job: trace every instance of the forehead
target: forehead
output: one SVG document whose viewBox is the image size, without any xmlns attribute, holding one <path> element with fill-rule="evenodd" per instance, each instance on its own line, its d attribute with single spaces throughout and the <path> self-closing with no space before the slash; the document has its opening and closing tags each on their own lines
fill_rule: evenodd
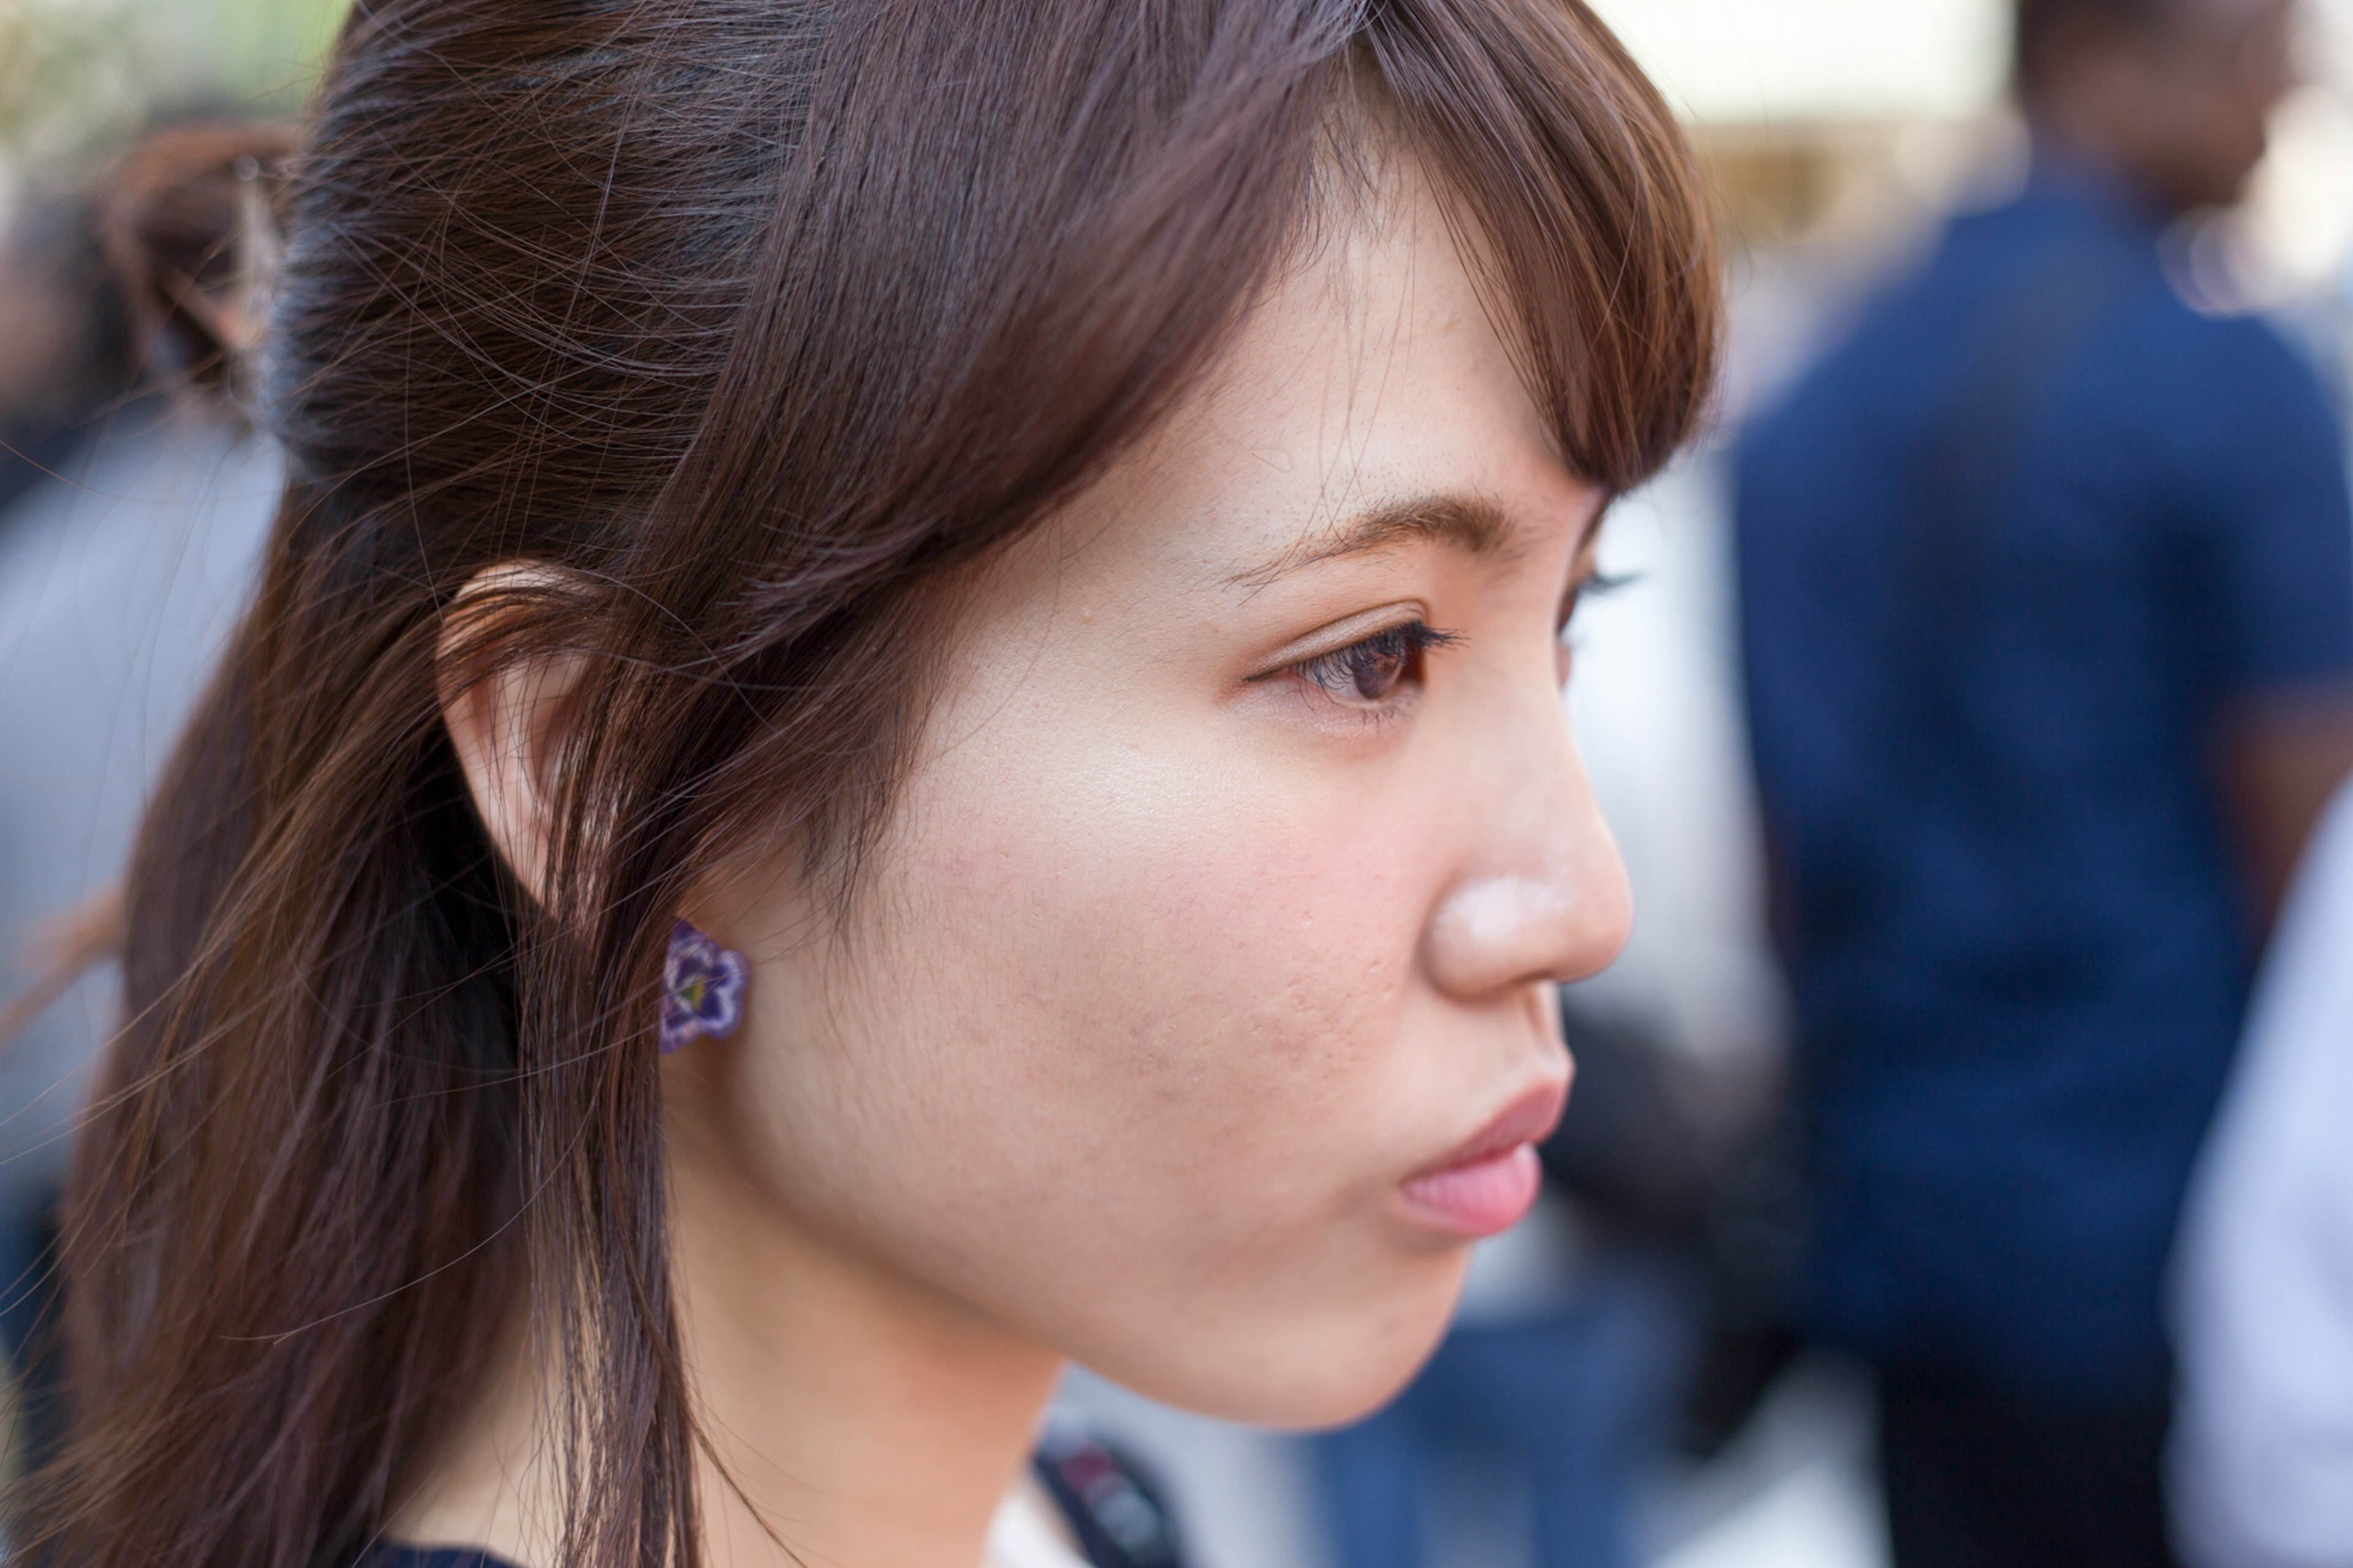
<svg viewBox="0 0 2353 1568">
<path fill-rule="evenodd" d="M 1354 521 L 1434 495 L 1468 498 L 1494 520 L 1487 554 L 1508 560 L 1525 534 L 1581 525 L 1598 493 L 1569 470 L 1486 309 L 1434 191 L 1410 158 L 1392 158 L 1373 197 L 1350 202 L 1253 307 L 1200 384 L 1115 475 L 1110 486 L 1124 512 L 1173 506 L 1193 521 L 1199 564 L 1227 580 L 1246 579 L 1283 562 L 1311 556 Z"/>
</svg>

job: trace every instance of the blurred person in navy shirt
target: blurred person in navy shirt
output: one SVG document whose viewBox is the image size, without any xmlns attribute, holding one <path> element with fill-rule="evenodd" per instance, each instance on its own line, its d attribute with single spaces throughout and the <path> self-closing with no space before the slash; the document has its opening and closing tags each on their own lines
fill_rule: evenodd
<svg viewBox="0 0 2353 1568">
<path fill-rule="evenodd" d="M 2337 420 L 2309 367 L 2264 323 L 2197 313 L 2168 285 L 2158 239 L 2185 212 L 2234 202 L 2263 150 L 2265 113 L 2291 84 L 2289 0 L 2021 0 L 2014 79 L 2034 140 L 2033 174 L 2018 200 L 1954 222 L 1925 265 L 1867 309 L 1848 338 L 1743 436 L 1737 497 L 1745 668 L 1783 950 L 1793 988 L 1816 1185 L 1808 1310 L 1816 1331 L 1868 1356 L 1881 1374 L 1881 1462 L 1899 1565 L 2168 1563 L 2158 1485 L 2170 1374 L 2160 1287 L 2189 1171 L 2228 1070 L 2261 935 L 2309 826 L 2353 759 L 2353 535 Z"/>
</svg>

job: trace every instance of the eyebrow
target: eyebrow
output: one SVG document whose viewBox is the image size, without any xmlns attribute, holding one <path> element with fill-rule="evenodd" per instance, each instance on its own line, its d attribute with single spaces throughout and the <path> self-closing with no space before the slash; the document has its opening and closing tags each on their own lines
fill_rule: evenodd
<svg viewBox="0 0 2353 1568">
<path fill-rule="evenodd" d="M 1260 588 L 1292 572 L 1322 562 L 1416 542 L 1434 542 L 1474 557 L 1492 557 L 1503 554 L 1513 531 L 1510 521 L 1494 503 L 1472 497 L 1438 493 L 1381 505 L 1353 517 L 1329 530 L 1303 539 L 1271 562 L 1231 579 L 1238 584 Z"/>
</svg>

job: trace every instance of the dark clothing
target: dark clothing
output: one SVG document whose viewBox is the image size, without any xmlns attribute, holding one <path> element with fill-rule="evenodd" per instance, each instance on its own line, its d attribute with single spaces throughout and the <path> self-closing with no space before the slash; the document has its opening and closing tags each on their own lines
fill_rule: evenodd
<svg viewBox="0 0 2353 1568">
<path fill-rule="evenodd" d="M 2047 1406 L 1947 1374 L 1899 1371 L 1882 1373 L 1878 1441 L 1893 1557 L 1905 1568 L 2171 1568 L 2158 1479 L 2167 1418 L 2162 1404 Z"/>
<path fill-rule="evenodd" d="M 1743 437 L 1736 499 L 1744 658 L 1757 775 L 1777 868 L 1818 1181 L 1811 1316 L 1820 1331 L 1882 1362 L 1912 1357 L 1978 1371 L 2018 1390 L 2103 1401 L 2158 1398 L 2168 1379 L 2159 1281 L 2191 1159 L 2222 1083 L 2247 992 L 2249 931 L 2208 778 L 2219 719 L 2237 701 L 2353 679 L 2353 525 L 2336 419 L 2310 368 L 2265 324 L 2196 314 L 2167 286 L 2151 223 L 2091 188 L 2045 178 L 2009 207 L 1956 220 L 1926 266 L 1869 309 L 1851 336 Z M 2036 323 L 2069 300 L 2063 331 Z"/>
<path fill-rule="evenodd" d="M 1080 1556 L 1092 1568 L 1184 1568 L 1184 1560 L 1168 1507 L 1157 1485 L 1136 1461 L 1079 1432 L 1058 1429 L 1046 1432 L 1032 1458 L 1031 1471 L 1076 1538 Z M 364 1554 L 355 1568 L 512 1568 L 501 1558 L 466 1548 L 423 1548 L 386 1541 Z"/>
</svg>

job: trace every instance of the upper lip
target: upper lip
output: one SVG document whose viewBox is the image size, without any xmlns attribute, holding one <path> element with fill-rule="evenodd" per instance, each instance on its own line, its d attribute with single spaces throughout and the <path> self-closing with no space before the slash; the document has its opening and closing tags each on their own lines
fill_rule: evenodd
<svg viewBox="0 0 2353 1568">
<path fill-rule="evenodd" d="M 1542 1142 L 1559 1124 L 1568 1090 L 1566 1081 L 1545 1084 L 1523 1092 L 1471 1137 L 1419 1173 L 1428 1174 L 1469 1165 L 1500 1155 L 1522 1144 Z"/>
</svg>

